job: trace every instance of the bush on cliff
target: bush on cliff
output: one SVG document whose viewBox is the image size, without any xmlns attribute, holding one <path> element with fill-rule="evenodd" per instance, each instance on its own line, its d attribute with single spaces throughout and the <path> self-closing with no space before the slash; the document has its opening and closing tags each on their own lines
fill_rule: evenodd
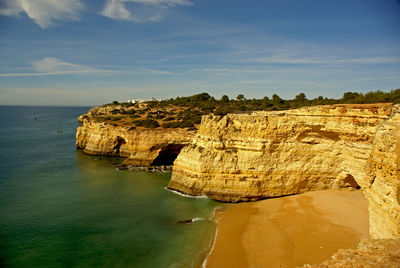
<svg viewBox="0 0 400 268">
<path fill-rule="evenodd" d="M 163 123 L 160 125 L 164 128 L 193 128 L 194 126 L 193 122 L 189 121 L 181 120 L 183 121 L 169 122 Z"/>
<path fill-rule="evenodd" d="M 175 117 L 170 116 L 165 118 L 164 117 L 163 121 L 172 121 L 176 119 Z"/>
<path fill-rule="evenodd" d="M 114 109 L 109 113 L 114 114 L 120 114 L 121 112 L 121 110 L 119 109 Z"/>
<path fill-rule="evenodd" d="M 141 120 L 136 120 L 132 122 L 138 127 L 152 128 L 156 128 L 160 126 L 158 122 L 152 119 L 145 119 Z"/>
<path fill-rule="evenodd" d="M 384 102 L 400 103 L 400 89 L 384 92 L 380 90 L 366 93 L 354 92 L 345 92 L 342 98 L 336 99 L 319 96 L 315 98 L 307 98 L 306 94 L 302 93 L 297 94 L 293 99 L 283 99 L 277 94 L 259 99 L 251 99 L 245 98 L 243 94 L 239 94 L 234 100 L 225 95 L 218 99 L 211 96 L 207 93 L 202 93 L 186 97 L 179 97 L 172 99 L 159 101 L 155 100 L 129 108 L 121 108 L 112 104 L 109 114 L 128 116 L 133 119 L 146 118 L 141 120 L 135 120 L 135 125 L 150 128 L 158 127 L 161 120 L 163 128 L 189 128 L 201 122 L 202 115 L 213 113 L 217 115 L 223 116 L 229 113 L 259 111 L 263 110 L 270 111 L 301 108 L 302 107 L 315 105 L 350 104 L 358 104 Z M 118 120 L 107 117 L 99 112 L 96 116 L 97 120 L 105 122 L 107 121 Z M 127 105 L 118 104 L 124 107 L 131 107 Z"/>
</svg>

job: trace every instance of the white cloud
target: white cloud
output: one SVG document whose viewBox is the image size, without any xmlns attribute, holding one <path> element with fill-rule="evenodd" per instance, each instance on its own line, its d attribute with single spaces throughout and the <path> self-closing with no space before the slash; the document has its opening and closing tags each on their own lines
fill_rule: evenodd
<svg viewBox="0 0 400 268">
<path fill-rule="evenodd" d="M 107 1 L 101 13 L 104 16 L 108 17 L 112 19 L 121 20 L 128 20 L 137 22 L 154 21 L 160 21 L 164 17 L 164 13 L 167 8 L 173 7 L 181 5 L 192 5 L 193 3 L 188 0 L 107 0 Z M 136 4 L 136 6 L 133 11 L 127 8 L 127 3 Z"/>
<path fill-rule="evenodd" d="M 55 21 L 72 20 L 77 20 L 79 11 L 84 7 L 80 0 L 4 0 L 4 7 L 0 9 L 0 15 L 11 16 L 19 16 L 23 12 L 38 25 L 43 28 L 47 28 L 53 25 Z"/>
<path fill-rule="evenodd" d="M 42 59 L 30 62 L 33 72 L 25 73 L 4 73 L 0 74 L 0 77 L 15 77 L 38 76 L 59 75 L 66 74 L 84 74 L 107 73 L 111 73 L 115 71 L 113 71 L 94 68 L 83 65 L 76 64 L 60 61 L 59 59 L 50 57 L 46 57 Z"/>
<path fill-rule="evenodd" d="M 162 70 L 150 69 L 123 70 L 111 70 L 95 68 L 84 65 L 75 64 L 67 62 L 64 62 L 56 58 L 46 57 L 40 60 L 30 62 L 31 65 L 34 72 L 24 73 L 0 73 L 0 77 L 24 77 L 57 75 L 80 74 L 106 74 L 104 73 L 113 74 L 142 74 L 165 75 L 169 75 L 174 73 Z"/>
<path fill-rule="evenodd" d="M 130 12 L 126 9 L 124 4 L 122 1 L 118 0 L 108 0 L 101 14 L 105 16 L 113 19 L 130 20 L 132 16 Z"/>
<path fill-rule="evenodd" d="M 85 72 L 92 71 L 90 72 L 96 71 L 96 69 L 84 66 L 85 65 L 80 65 L 61 61 L 58 59 L 50 57 L 46 57 L 40 60 L 34 61 L 31 62 L 31 63 L 35 71 L 43 73 L 56 72 Z"/>
</svg>

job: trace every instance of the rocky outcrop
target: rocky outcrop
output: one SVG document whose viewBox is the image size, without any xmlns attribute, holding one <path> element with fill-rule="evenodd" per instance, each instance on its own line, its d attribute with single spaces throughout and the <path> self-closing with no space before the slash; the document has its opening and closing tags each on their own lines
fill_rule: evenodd
<svg viewBox="0 0 400 268">
<path fill-rule="evenodd" d="M 169 188 L 193 195 L 206 195 L 216 200 L 229 202 L 248 201 L 300 193 L 312 190 L 363 188 L 370 205 L 371 233 L 373 237 L 380 238 L 399 237 L 400 210 L 399 201 L 399 130 L 400 118 L 399 107 L 388 104 L 369 104 L 367 105 L 339 105 L 310 107 L 294 110 L 275 112 L 254 112 L 247 114 L 229 114 L 223 117 L 217 116 L 204 116 L 198 131 L 191 144 L 184 148 L 174 163 L 172 178 L 169 184 Z"/>
<path fill-rule="evenodd" d="M 367 105 L 339 105 L 310 107 L 294 110 L 270 112 L 255 112 L 243 114 L 229 114 L 225 116 L 204 116 L 197 134 L 193 130 L 176 128 L 160 128 L 148 129 L 141 127 L 134 128 L 127 117 L 119 118 L 112 112 L 122 107 L 111 106 L 97 107 L 78 118 L 81 124 L 76 133 L 76 146 L 87 154 L 120 156 L 126 158 L 123 164 L 136 166 L 169 165 L 179 155 L 175 162 L 169 188 L 193 195 L 206 195 L 216 200 L 229 202 L 248 201 L 300 193 L 312 190 L 362 188 L 369 202 L 370 230 L 372 238 L 400 238 L 400 136 L 400 106 L 387 104 L 369 104 Z"/>
<path fill-rule="evenodd" d="M 370 231 L 371 237 L 376 238 L 387 238 L 400 237 L 400 106 L 394 106 L 391 116 L 378 127 L 373 144 L 371 155 L 369 159 L 369 176 L 367 181 L 371 183 L 362 188 L 369 202 L 369 209 Z"/>
<path fill-rule="evenodd" d="M 305 265 L 302 267 L 309 268 L 349 267 L 360 267 L 367 268 L 379 267 L 396 268 L 400 267 L 400 239 L 382 239 L 378 240 L 365 240 L 361 241 L 356 249 L 342 249 L 333 255 L 331 259 L 317 265 Z"/>
<path fill-rule="evenodd" d="M 169 129 L 157 128 L 153 129 L 139 128 L 132 129 L 132 124 L 126 124 L 109 120 L 104 121 L 94 120 L 94 116 L 100 114 L 110 114 L 106 107 L 97 107 L 82 115 L 78 119 L 81 125 L 77 130 L 76 137 L 76 147 L 83 150 L 86 154 L 99 155 L 120 156 L 126 158 L 123 163 L 124 165 L 141 166 L 148 166 L 152 164 L 165 165 L 171 165 L 173 161 L 183 147 L 187 144 L 191 142 L 194 132 L 186 129 Z"/>
</svg>

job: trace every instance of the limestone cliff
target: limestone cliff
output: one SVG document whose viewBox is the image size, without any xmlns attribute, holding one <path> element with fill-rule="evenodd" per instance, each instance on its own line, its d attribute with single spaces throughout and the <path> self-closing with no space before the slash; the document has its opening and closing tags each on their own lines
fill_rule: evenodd
<svg viewBox="0 0 400 268">
<path fill-rule="evenodd" d="M 393 107 L 393 111 L 390 117 L 386 120 L 378 127 L 374 141 L 370 159 L 369 160 L 369 177 L 367 181 L 371 183 L 362 188 L 369 202 L 370 233 L 372 238 L 387 238 L 400 237 L 400 105 Z"/>
<path fill-rule="evenodd" d="M 110 107 L 97 107 L 90 110 L 87 114 L 81 115 L 78 120 L 82 125 L 77 129 L 76 138 L 76 147 L 83 150 L 85 153 L 95 155 L 105 155 L 126 157 L 123 164 L 137 166 L 148 166 L 156 163 L 164 154 L 167 162 L 172 161 L 169 157 L 178 155 L 183 146 L 189 143 L 192 139 L 194 132 L 186 129 L 172 128 L 167 129 L 159 128 L 150 129 L 142 128 L 132 128 L 132 124 L 121 122 L 116 122 L 112 120 L 113 118 L 104 121 L 96 120 L 96 115 L 110 115 Z M 159 162 L 163 165 L 168 163 Z"/>
<path fill-rule="evenodd" d="M 304 265 L 303 268 L 331 268 L 348 267 L 371 268 L 379 267 L 396 268 L 400 267 L 400 239 L 381 239 L 377 240 L 365 240 L 361 241 L 356 249 L 340 249 L 337 253 L 333 255 L 331 259 L 326 261 L 321 264 L 311 265 Z"/>
<path fill-rule="evenodd" d="M 348 188 L 363 188 L 370 205 L 371 231 L 372 237 L 382 238 L 399 237 L 400 210 L 399 201 L 399 130 L 400 118 L 399 107 L 388 104 L 369 104 L 367 105 L 339 105 L 310 107 L 294 110 L 275 112 L 254 112 L 247 114 L 229 114 L 223 117 L 217 116 L 203 116 L 201 125 L 191 144 L 184 148 L 174 163 L 172 178 L 169 184 L 169 188 L 193 195 L 206 195 L 216 200 L 232 202 L 256 200 L 264 198 L 295 194 L 313 190 Z"/>
</svg>

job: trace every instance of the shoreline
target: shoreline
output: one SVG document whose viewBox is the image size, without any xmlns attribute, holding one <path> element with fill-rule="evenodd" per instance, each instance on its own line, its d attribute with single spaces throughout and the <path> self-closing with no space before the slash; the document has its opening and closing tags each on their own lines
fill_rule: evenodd
<svg viewBox="0 0 400 268">
<path fill-rule="evenodd" d="M 201 266 L 203 268 L 205 268 L 207 264 L 207 261 L 210 255 L 213 251 L 215 246 L 216 239 L 218 235 L 218 222 L 215 218 L 215 216 L 218 212 L 219 211 L 223 211 L 224 209 L 225 208 L 219 206 L 214 208 L 212 213 L 209 218 L 209 220 L 214 222 L 215 226 L 215 230 L 209 242 L 209 247 L 208 245 L 206 256 L 203 260 Z"/>
<path fill-rule="evenodd" d="M 224 210 L 216 210 L 213 219 L 217 225 L 210 250 L 202 265 L 209 268 L 218 267 L 295 267 L 307 264 L 318 264 L 328 259 L 341 248 L 355 248 L 361 239 L 369 239 L 368 204 L 361 191 L 345 191 L 328 190 L 309 192 L 302 194 L 253 202 L 228 205 Z"/>
</svg>

